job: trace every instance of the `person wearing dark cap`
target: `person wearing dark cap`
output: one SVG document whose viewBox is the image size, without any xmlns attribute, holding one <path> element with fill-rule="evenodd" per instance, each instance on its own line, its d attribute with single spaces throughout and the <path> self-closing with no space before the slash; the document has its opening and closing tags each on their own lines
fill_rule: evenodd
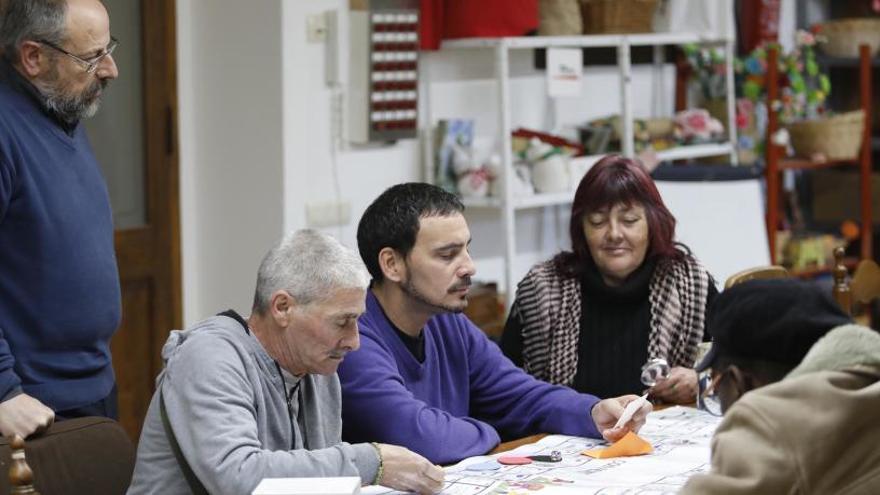
<svg viewBox="0 0 880 495">
<path fill-rule="evenodd" d="M 717 400 L 724 417 L 712 440 L 711 472 L 693 476 L 680 493 L 690 494 L 785 493 L 880 493 L 880 449 L 876 448 L 880 430 L 880 333 L 853 323 L 822 287 L 795 279 L 747 281 L 721 293 L 712 308 L 708 329 L 713 338 L 713 347 L 696 369 L 711 376 L 711 382 L 701 380 L 701 404 Z"/>
</svg>

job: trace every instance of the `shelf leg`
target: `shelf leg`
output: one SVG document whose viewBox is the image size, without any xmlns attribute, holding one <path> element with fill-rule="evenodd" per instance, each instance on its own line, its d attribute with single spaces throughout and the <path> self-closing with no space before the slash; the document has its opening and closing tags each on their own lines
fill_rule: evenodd
<svg viewBox="0 0 880 495">
<path fill-rule="evenodd" d="M 861 106 L 865 115 L 861 150 L 860 155 L 860 172 L 861 228 L 861 259 L 873 259 L 872 236 L 873 225 L 872 212 L 872 205 L 873 201 L 871 189 L 872 161 L 872 145 L 871 147 L 873 110 L 872 103 L 872 65 L 870 48 L 866 43 L 860 46 L 860 74 Z"/>
<path fill-rule="evenodd" d="M 621 119 L 622 119 L 623 136 L 621 136 L 623 155 L 627 157 L 635 157 L 634 146 L 633 117 L 632 98 L 631 75 L 631 66 L 630 45 L 627 37 L 623 36 L 620 44 L 617 48 L 618 64 L 620 79 L 622 111 Z"/>
<path fill-rule="evenodd" d="M 726 80 L 726 95 L 728 114 L 727 130 L 728 132 L 728 141 L 732 144 L 732 148 L 730 156 L 731 164 L 735 166 L 738 165 L 738 156 L 737 149 L 738 141 L 736 123 L 736 102 L 733 62 L 735 58 L 735 41 L 732 39 L 728 39 L 725 44 Z"/>
<path fill-rule="evenodd" d="M 512 191 L 513 157 L 512 153 L 510 92 L 509 83 L 509 52 L 506 42 L 500 42 L 495 49 L 495 59 L 496 77 L 498 85 L 499 126 L 501 153 L 503 165 L 500 172 L 502 202 L 501 217 L 504 235 L 504 269 L 505 279 L 503 283 L 506 288 L 505 300 L 506 310 L 510 308 L 514 299 L 517 280 L 514 279 L 514 271 L 516 240 L 514 209 Z"/>
<path fill-rule="evenodd" d="M 652 116 L 656 118 L 663 116 L 667 113 L 666 106 L 667 97 L 666 82 L 664 75 L 665 53 L 665 46 L 656 44 L 653 48 L 653 75 Z"/>
</svg>

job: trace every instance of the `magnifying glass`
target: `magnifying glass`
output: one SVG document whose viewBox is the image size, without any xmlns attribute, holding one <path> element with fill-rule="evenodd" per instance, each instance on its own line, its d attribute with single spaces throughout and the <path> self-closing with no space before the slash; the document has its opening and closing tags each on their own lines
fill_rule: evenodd
<svg viewBox="0 0 880 495">
<path fill-rule="evenodd" d="M 649 387 L 653 387 L 657 382 L 658 380 L 667 378 L 669 376 L 670 368 L 666 360 L 661 358 L 652 358 L 642 367 L 640 379 L 643 384 Z"/>
</svg>

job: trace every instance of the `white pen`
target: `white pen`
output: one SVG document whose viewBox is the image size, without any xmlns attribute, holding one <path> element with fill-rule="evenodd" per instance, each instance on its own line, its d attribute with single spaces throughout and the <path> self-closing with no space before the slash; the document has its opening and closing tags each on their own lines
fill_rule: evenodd
<svg viewBox="0 0 880 495">
<path fill-rule="evenodd" d="M 648 396 L 648 392 L 642 396 L 628 403 L 620 417 L 616 423 L 614 429 L 620 427 L 627 423 L 632 417 L 642 406 L 646 401 Z"/>
</svg>

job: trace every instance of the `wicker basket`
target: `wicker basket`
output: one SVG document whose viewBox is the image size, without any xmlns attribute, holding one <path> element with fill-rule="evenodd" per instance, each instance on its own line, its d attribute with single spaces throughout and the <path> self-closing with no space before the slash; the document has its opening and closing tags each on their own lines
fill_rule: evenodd
<svg viewBox="0 0 880 495">
<path fill-rule="evenodd" d="M 542 36 L 570 36 L 580 35 L 583 31 L 580 0 L 540 0 L 539 5 L 539 16 L 540 20 L 538 34 Z"/>
<path fill-rule="evenodd" d="M 859 56 L 859 44 L 869 44 L 872 56 L 876 55 L 880 46 L 880 18 L 850 18 L 830 21 L 822 24 L 821 32 L 827 40 L 819 45 L 822 51 L 831 56 L 855 58 Z"/>
<path fill-rule="evenodd" d="M 816 154 L 822 154 L 828 160 L 842 159 L 854 159 L 858 156 L 862 141 L 864 124 L 864 114 L 862 110 L 857 110 L 822 119 L 798 122 L 787 125 L 793 148 L 798 156 L 809 158 Z"/>
<path fill-rule="evenodd" d="M 636 33 L 651 32 L 654 14 L 657 4 L 657 0 L 582 0 L 582 9 L 584 32 L 588 34 Z"/>
</svg>

